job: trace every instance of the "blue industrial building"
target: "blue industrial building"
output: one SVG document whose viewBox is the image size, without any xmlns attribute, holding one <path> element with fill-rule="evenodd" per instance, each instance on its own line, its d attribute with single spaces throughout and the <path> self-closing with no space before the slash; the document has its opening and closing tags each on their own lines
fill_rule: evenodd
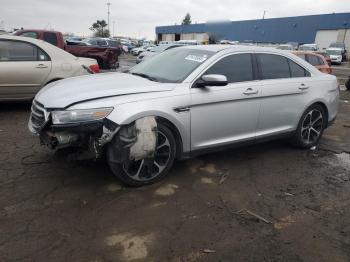
<svg viewBox="0 0 350 262">
<path fill-rule="evenodd" d="M 160 26 L 156 27 L 156 32 L 158 41 L 165 41 L 190 40 L 191 38 L 195 40 L 208 40 L 210 36 L 215 36 L 216 39 L 222 40 L 222 39 L 242 42 L 247 41 L 262 43 L 284 43 L 289 42 L 308 43 L 312 43 L 316 42 L 316 37 L 322 42 L 340 41 L 344 42 L 350 41 L 350 13 L 334 13 L 332 14 L 311 15 L 305 16 L 251 20 L 241 21 L 231 21 L 223 23 L 215 23 L 217 24 L 206 23 L 186 25 Z"/>
</svg>

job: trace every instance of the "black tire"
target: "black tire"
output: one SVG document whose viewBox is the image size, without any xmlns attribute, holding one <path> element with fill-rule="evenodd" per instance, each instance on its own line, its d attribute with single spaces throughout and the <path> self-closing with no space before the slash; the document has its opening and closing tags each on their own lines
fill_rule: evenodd
<svg viewBox="0 0 350 262">
<path fill-rule="evenodd" d="M 348 91 L 350 91 L 350 76 L 345 83 L 345 86 Z"/>
<path fill-rule="evenodd" d="M 302 116 L 300 120 L 296 131 L 291 141 L 292 145 L 302 149 L 308 149 L 313 147 L 318 144 L 319 141 L 322 136 L 323 132 L 327 125 L 327 121 L 328 121 L 326 112 L 323 106 L 318 104 L 314 104 L 307 109 Z M 317 120 L 320 115 L 322 118 L 321 120 Z M 320 132 L 318 135 L 316 131 Z M 314 125 L 311 124 L 314 123 Z"/>
<path fill-rule="evenodd" d="M 169 148 L 169 152 L 167 160 L 163 159 L 164 165 L 164 169 L 158 174 L 154 176 L 149 173 L 149 167 L 146 165 L 139 170 L 138 173 L 142 172 L 146 175 L 153 176 L 142 180 L 136 179 L 130 175 L 126 171 L 126 165 L 132 166 L 133 165 L 137 165 L 137 161 L 126 161 L 129 163 L 117 163 L 109 161 L 109 156 L 107 156 L 109 166 L 115 176 L 124 183 L 129 186 L 136 187 L 152 184 L 157 182 L 163 179 L 169 172 L 174 162 L 176 154 L 176 142 L 172 132 L 168 127 L 160 123 L 159 122 L 157 128 L 158 132 L 157 147 L 157 152 L 154 161 L 160 161 L 165 153 L 161 152 L 163 147 L 158 148 L 163 142 L 163 135 L 168 140 Z M 112 143 L 108 146 L 113 146 L 113 140 Z M 108 155 L 109 150 L 107 150 Z"/>
</svg>

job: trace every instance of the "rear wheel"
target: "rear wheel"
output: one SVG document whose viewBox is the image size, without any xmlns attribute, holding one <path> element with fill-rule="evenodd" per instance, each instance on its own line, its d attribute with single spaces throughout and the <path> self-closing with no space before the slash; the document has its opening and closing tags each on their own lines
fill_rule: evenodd
<svg viewBox="0 0 350 262">
<path fill-rule="evenodd" d="M 109 162 L 109 166 L 116 177 L 126 184 L 130 186 L 140 186 L 150 184 L 157 182 L 166 176 L 173 165 L 176 153 L 176 146 L 175 139 L 172 133 L 169 128 L 162 124 L 158 124 L 157 131 L 157 142 L 156 151 L 153 158 L 138 160 L 140 161 L 131 160 L 127 160 L 121 163 Z"/>
<path fill-rule="evenodd" d="M 291 142 L 297 147 L 305 149 L 310 148 L 316 145 L 321 137 L 326 126 L 327 120 L 326 113 L 324 109 L 321 105 L 315 104 L 308 108 L 304 113 L 299 122 L 298 127 L 294 136 Z"/>
</svg>

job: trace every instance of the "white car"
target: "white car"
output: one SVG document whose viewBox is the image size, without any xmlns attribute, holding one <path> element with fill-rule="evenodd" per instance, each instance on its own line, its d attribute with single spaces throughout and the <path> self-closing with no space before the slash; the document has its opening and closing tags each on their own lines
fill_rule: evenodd
<svg viewBox="0 0 350 262">
<path fill-rule="evenodd" d="M 32 99 L 39 90 L 47 84 L 59 80 L 71 77 L 84 75 L 99 72 L 99 67 L 96 59 L 84 58 L 79 58 L 53 45 L 41 40 L 25 37 L 6 35 L 0 35 L 0 100 L 27 99 Z"/>
<path fill-rule="evenodd" d="M 71 147 L 84 155 L 94 158 L 105 156 L 114 174 L 128 185 L 138 186 L 153 183 L 163 178 L 169 171 L 175 159 L 184 159 L 204 152 L 279 138 L 289 138 L 294 145 L 306 149 L 316 146 L 324 131 L 336 118 L 338 107 L 339 87 L 335 76 L 322 73 L 310 64 L 291 53 L 275 49 L 252 46 L 205 45 L 179 47 L 165 51 L 152 58 L 137 65 L 125 73 L 110 73 L 87 76 L 65 80 L 45 87 L 35 98 L 28 126 L 32 133 L 39 135 L 42 144 L 55 148 Z"/>
<path fill-rule="evenodd" d="M 340 48 L 329 48 L 325 51 L 330 55 L 331 62 L 334 64 L 336 64 L 340 65 L 342 62 L 343 58 L 342 53 L 342 49 Z"/>
</svg>

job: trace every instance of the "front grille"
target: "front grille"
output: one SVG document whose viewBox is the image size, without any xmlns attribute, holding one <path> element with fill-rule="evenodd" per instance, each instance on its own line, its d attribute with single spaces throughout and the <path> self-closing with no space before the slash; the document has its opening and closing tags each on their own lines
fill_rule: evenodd
<svg viewBox="0 0 350 262">
<path fill-rule="evenodd" d="M 45 112 L 44 106 L 40 103 L 38 101 L 34 100 L 32 104 L 31 111 L 31 125 L 35 132 L 39 132 L 43 127 L 44 126 L 46 121 Z"/>
</svg>

